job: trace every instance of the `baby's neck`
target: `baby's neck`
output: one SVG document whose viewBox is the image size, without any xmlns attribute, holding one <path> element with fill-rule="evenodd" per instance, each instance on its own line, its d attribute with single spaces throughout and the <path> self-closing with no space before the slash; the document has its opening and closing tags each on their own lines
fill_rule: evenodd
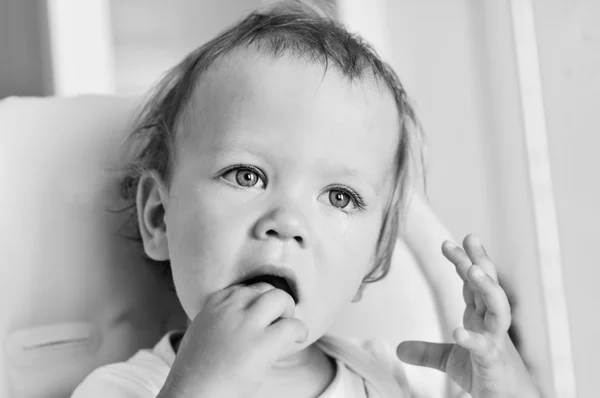
<svg viewBox="0 0 600 398">
<path fill-rule="evenodd" d="M 268 398 L 271 397 L 302 398 L 310 398 L 317 397 L 330 385 L 334 378 L 337 370 L 335 361 L 329 357 L 319 348 L 317 344 L 313 344 L 300 352 L 294 355 L 281 360 L 274 364 L 271 371 L 262 385 L 257 396 Z M 183 333 L 172 336 L 171 343 L 177 353 Z"/>
<path fill-rule="evenodd" d="M 280 361 L 274 364 L 270 373 L 261 387 L 257 396 L 264 397 L 279 397 L 283 396 L 291 398 L 302 397 L 302 398 L 313 397 L 318 397 L 331 383 L 334 378 L 336 370 L 335 362 L 319 349 L 317 345 L 313 344 L 297 354 L 293 356 Z"/>
</svg>

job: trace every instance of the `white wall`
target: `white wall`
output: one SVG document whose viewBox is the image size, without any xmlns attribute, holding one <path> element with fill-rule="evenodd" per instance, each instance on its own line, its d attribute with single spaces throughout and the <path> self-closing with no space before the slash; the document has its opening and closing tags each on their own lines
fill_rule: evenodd
<svg viewBox="0 0 600 398">
<path fill-rule="evenodd" d="M 569 312 L 578 396 L 585 397 L 597 396 L 599 364 L 597 358 L 600 348 L 600 322 L 596 306 L 600 301 L 598 256 L 596 251 L 600 244 L 598 229 L 600 222 L 600 155 L 600 123 L 598 117 L 600 109 L 600 3 L 595 0 L 583 0 L 575 2 L 566 0 L 536 0 L 534 2 L 550 151 L 557 204 L 567 302 Z"/>
<path fill-rule="evenodd" d="M 168 69 L 173 66 L 192 50 L 209 40 L 227 26 L 235 22 L 245 13 L 255 8 L 262 3 L 262 0 L 229 0 L 209 1 L 174 0 L 169 1 L 157 0 L 110 0 L 113 35 L 117 93 L 122 94 L 141 94 Z"/>
<path fill-rule="evenodd" d="M 51 89 L 52 85 L 48 49 L 48 28 L 43 17 L 45 11 L 44 2 L 36 1 L 0 0 L 0 99 L 8 96 L 17 95 L 25 96 L 30 95 L 48 95 L 52 93 Z"/>
</svg>

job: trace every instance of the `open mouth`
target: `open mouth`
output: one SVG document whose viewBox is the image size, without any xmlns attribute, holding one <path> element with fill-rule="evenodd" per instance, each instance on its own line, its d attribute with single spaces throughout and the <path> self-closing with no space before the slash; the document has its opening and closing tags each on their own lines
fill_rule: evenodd
<svg viewBox="0 0 600 398">
<path fill-rule="evenodd" d="M 258 283 L 263 282 L 270 284 L 275 288 L 282 290 L 289 294 L 293 298 L 295 303 L 298 304 L 298 299 L 296 294 L 294 290 L 288 281 L 283 277 L 267 274 L 262 274 L 251 278 L 243 282 L 246 286 Z"/>
</svg>

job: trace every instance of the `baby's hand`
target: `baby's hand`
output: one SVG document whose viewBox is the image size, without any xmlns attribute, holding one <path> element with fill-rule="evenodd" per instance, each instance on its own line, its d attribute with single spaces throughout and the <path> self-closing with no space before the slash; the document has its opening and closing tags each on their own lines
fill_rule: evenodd
<svg viewBox="0 0 600 398">
<path fill-rule="evenodd" d="M 444 372 L 475 398 L 486 397 L 540 397 L 522 360 L 507 334 L 511 321 L 510 307 L 505 292 L 498 284 L 496 271 L 493 263 L 475 235 L 468 235 L 463 242 L 465 251 L 448 241 L 444 242 L 442 249 L 444 256 L 456 266 L 457 272 L 464 282 L 463 295 L 466 306 L 463 318 L 464 328 L 457 328 L 454 332 L 453 337 L 457 344 L 441 344 L 412 341 L 402 342 L 397 349 L 398 357 L 406 363 L 434 368 Z"/>
<path fill-rule="evenodd" d="M 189 327 L 182 340 L 175 361 L 159 397 L 251 397 L 257 391 L 264 376 L 281 353 L 295 342 L 301 343 L 308 337 L 308 330 L 303 322 L 293 318 L 295 307 L 294 300 L 289 294 L 266 283 L 259 283 L 248 286 L 234 286 L 213 294 Z"/>
</svg>

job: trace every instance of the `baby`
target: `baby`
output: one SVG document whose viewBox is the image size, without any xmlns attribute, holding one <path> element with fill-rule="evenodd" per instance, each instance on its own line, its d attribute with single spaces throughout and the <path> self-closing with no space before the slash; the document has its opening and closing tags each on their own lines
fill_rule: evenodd
<svg viewBox="0 0 600 398">
<path fill-rule="evenodd" d="M 464 326 L 454 332 L 455 345 L 404 341 L 395 352 L 379 342 L 359 344 L 324 335 L 341 309 L 360 294 L 365 285 L 383 278 L 387 273 L 408 197 L 411 170 L 418 155 L 419 137 L 415 115 L 394 72 L 369 47 L 338 24 L 299 2 L 283 3 L 252 14 L 188 56 L 162 80 L 142 111 L 132 142 L 142 144 L 131 165 L 124 192 L 134 201 L 140 235 L 147 258 L 167 272 L 190 322 L 186 331 L 171 331 L 151 350 L 142 350 L 128 361 L 97 369 L 75 391 L 73 397 L 410 397 L 411 390 L 399 358 L 407 363 L 435 368 L 445 372 L 473 397 L 537 397 L 529 375 L 506 333 L 510 323 L 510 307 L 497 279 L 493 264 L 474 234 L 463 241 L 464 250 L 446 240 L 441 249 L 464 282 Z"/>
</svg>

